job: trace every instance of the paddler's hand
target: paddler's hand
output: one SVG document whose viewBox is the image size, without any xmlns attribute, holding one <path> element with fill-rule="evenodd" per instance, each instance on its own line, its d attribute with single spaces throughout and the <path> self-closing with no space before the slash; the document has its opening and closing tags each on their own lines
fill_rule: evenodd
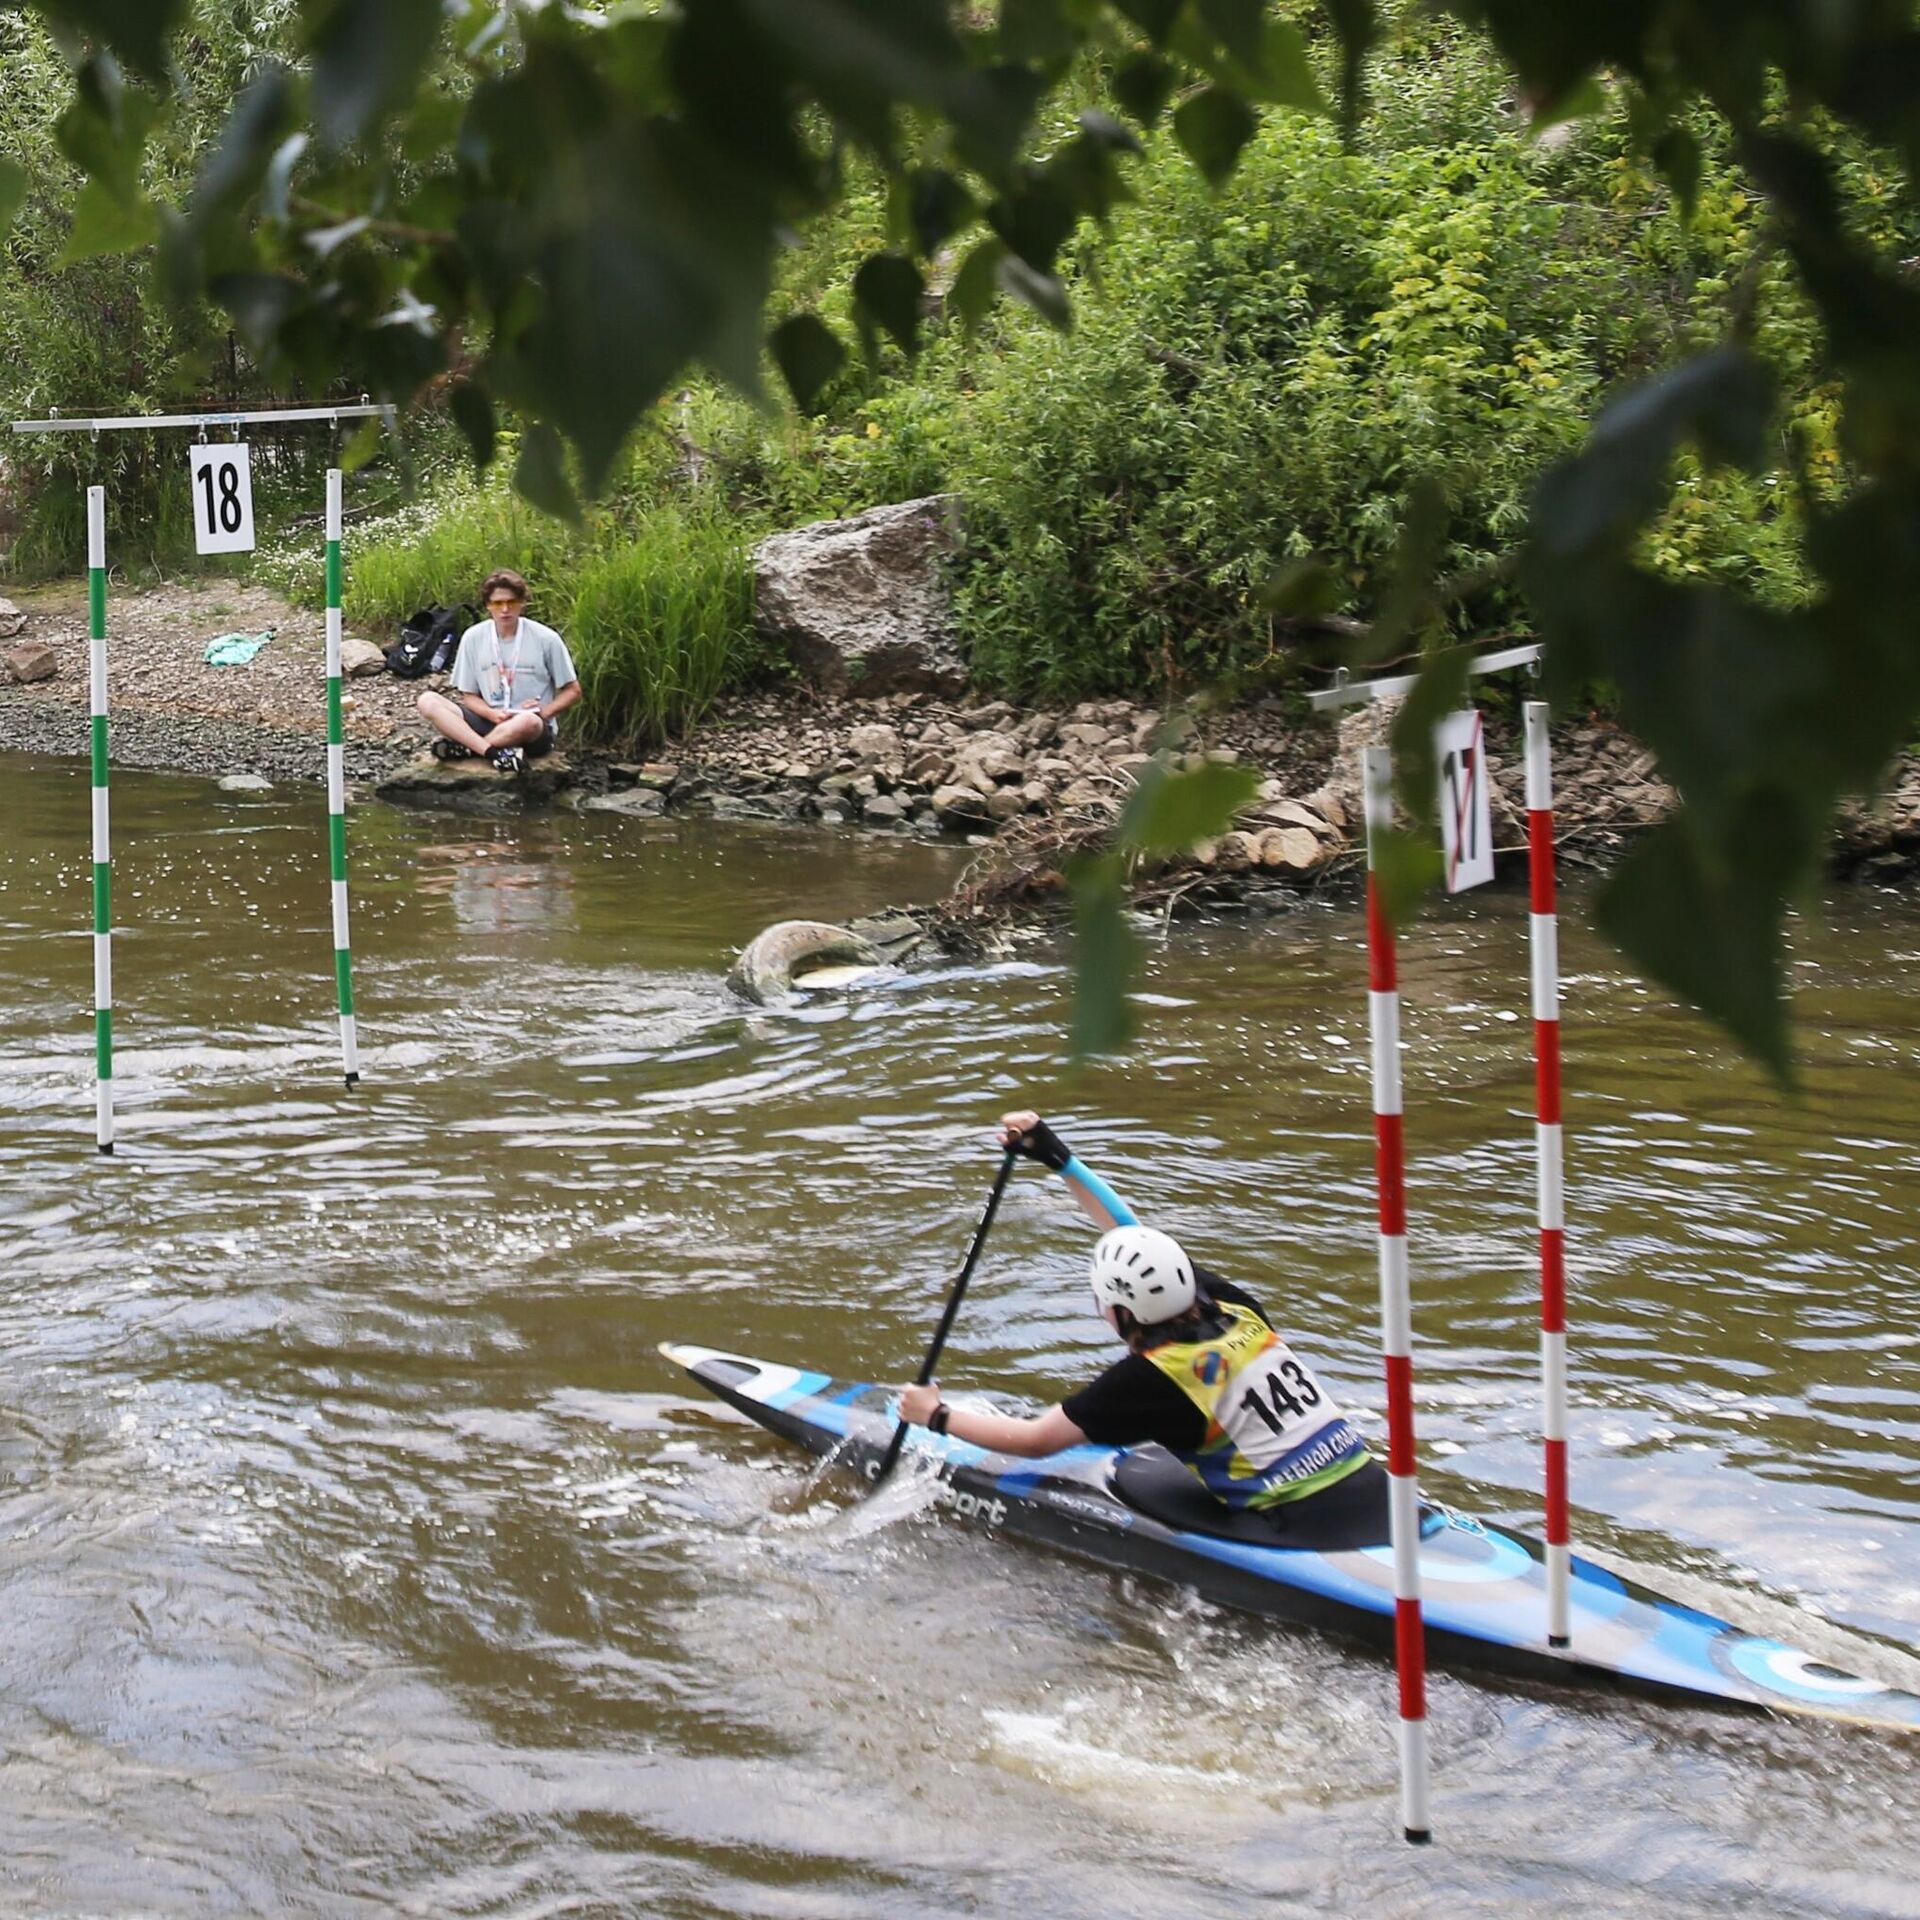
<svg viewBox="0 0 1920 1920">
<path fill-rule="evenodd" d="M 916 1384 L 903 1389 L 900 1402 L 900 1417 L 911 1425 L 925 1426 L 941 1402 L 941 1391 L 936 1382 L 924 1385 Z"/>
<path fill-rule="evenodd" d="M 1021 1110 L 1006 1114 L 1001 1121 L 1000 1142 L 1003 1148 L 1058 1172 L 1064 1169 L 1072 1156 L 1071 1151 L 1035 1111 Z"/>
</svg>

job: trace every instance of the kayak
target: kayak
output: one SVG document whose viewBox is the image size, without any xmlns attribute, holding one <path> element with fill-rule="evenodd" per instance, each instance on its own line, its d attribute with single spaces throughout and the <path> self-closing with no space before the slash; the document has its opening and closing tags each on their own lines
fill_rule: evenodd
<svg viewBox="0 0 1920 1920">
<path fill-rule="evenodd" d="M 1567 1648 L 1549 1646 L 1543 1545 L 1437 1504 L 1422 1513 L 1420 1567 L 1428 1654 L 1438 1664 L 1549 1682 L 1610 1685 L 1657 1697 L 1826 1718 L 1887 1730 L 1920 1731 L 1920 1696 L 1849 1672 L 1643 1587 L 1577 1555 L 1571 1560 L 1572 1631 Z M 1153 1446 L 1122 1451 L 1088 1444 L 1038 1460 L 1018 1459 L 918 1427 L 909 1431 L 901 1465 L 937 1475 L 942 1505 L 977 1526 L 1046 1543 L 1106 1567 L 1166 1579 L 1222 1605 L 1392 1647 L 1393 1559 L 1386 1544 L 1330 1551 L 1263 1543 L 1258 1516 L 1227 1514 L 1172 1456 Z M 895 1398 L 889 1389 L 698 1346 L 669 1343 L 660 1352 L 725 1402 L 775 1433 L 866 1479 L 874 1478 L 895 1426 Z"/>
</svg>

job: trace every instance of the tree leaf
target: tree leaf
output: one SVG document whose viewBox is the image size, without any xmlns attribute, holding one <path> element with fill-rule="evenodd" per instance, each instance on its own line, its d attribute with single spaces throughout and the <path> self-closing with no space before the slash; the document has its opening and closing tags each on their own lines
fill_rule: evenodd
<svg viewBox="0 0 1920 1920">
<path fill-rule="evenodd" d="M 1000 269 L 1009 257 L 1004 243 L 995 236 L 981 241 L 971 249 L 955 274 L 946 297 L 946 306 L 958 315 L 968 336 L 976 336 L 1000 286 Z"/>
<path fill-rule="evenodd" d="M 1781 894 L 1800 885 L 1815 863 L 1817 844 L 1808 840 L 1805 821 L 1780 813 L 1769 796 L 1757 796 L 1742 812 L 1737 832 L 1709 853 L 1685 818 L 1671 818 L 1656 825 L 1635 844 L 1595 902 L 1595 923 L 1648 977 L 1670 987 L 1719 1023 L 1782 1081 L 1791 1081 L 1792 1062 L 1782 986 Z"/>
<path fill-rule="evenodd" d="M 1338 577 L 1325 562 L 1312 558 L 1291 560 L 1278 567 L 1256 593 L 1256 601 L 1262 608 L 1279 616 L 1309 620 L 1338 610 L 1348 597 Z"/>
<path fill-rule="evenodd" d="M 1122 63 L 1113 74 L 1111 89 L 1120 106 L 1144 127 L 1151 127 L 1158 122 L 1177 83 L 1177 72 L 1170 63 L 1151 53 L 1140 53 Z"/>
<path fill-rule="evenodd" d="M 1308 56 L 1307 44 L 1299 28 L 1289 20 L 1275 19 L 1267 23 L 1257 61 L 1250 67 L 1251 83 L 1247 89 L 1253 98 L 1269 104 L 1317 114 L 1325 114 L 1329 108 Z"/>
<path fill-rule="evenodd" d="M 995 200 L 987 209 L 988 222 L 1013 252 L 1039 273 L 1051 273 L 1060 248 L 1072 233 L 1080 210 L 1076 198 L 1081 183 L 1072 178 L 1070 171 L 1056 172 L 1051 164 L 1045 172 L 1029 171 L 1012 192 Z"/>
<path fill-rule="evenodd" d="M 293 172 L 310 145 L 309 135 L 301 131 L 288 136 L 275 150 L 264 175 L 261 191 L 261 211 L 265 218 L 284 224 L 290 219 L 291 187 Z"/>
<path fill-rule="evenodd" d="M 260 272 L 241 272 L 216 275 L 208 283 L 208 292 L 227 310 L 239 332 L 258 356 L 271 362 L 280 330 L 300 306 L 304 295 L 299 283 L 286 275 Z"/>
<path fill-rule="evenodd" d="M 902 254 L 883 252 L 869 256 L 856 271 L 853 281 L 855 310 L 869 354 L 873 353 L 876 332 L 884 329 L 909 356 L 917 352 L 920 305 L 925 283 L 917 266 Z"/>
<path fill-rule="evenodd" d="M 82 188 L 75 203 L 71 228 L 55 265 L 66 266 L 91 257 L 132 252 L 152 244 L 159 237 L 161 220 L 158 208 L 143 196 L 124 202 L 102 180 L 89 179 Z"/>
<path fill-rule="evenodd" d="M 846 348 L 819 316 L 800 312 L 781 322 L 769 335 L 769 346 L 795 403 L 803 413 L 813 411 L 821 393 L 846 362 Z"/>
<path fill-rule="evenodd" d="M 306 10 L 309 49 L 313 57 L 313 112 L 319 134 L 332 146 L 346 145 L 370 131 L 377 121 L 415 89 L 438 35 L 442 14 L 440 0 L 312 0 Z"/>
<path fill-rule="evenodd" d="M 1265 0 L 1198 0 L 1196 11 L 1199 19 L 1231 56 L 1249 68 L 1257 68 L 1261 60 L 1263 34 L 1267 23 Z"/>
<path fill-rule="evenodd" d="M 1210 183 L 1217 188 L 1230 177 L 1246 144 L 1258 127 L 1254 113 L 1238 93 L 1220 86 L 1211 86 L 1186 101 L 1174 112 L 1173 123 L 1178 141 Z"/>
<path fill-rule="evenodd" d="M 1155 47 L 1164 47 L 1181 12 L 1185 0 L 1114 0 L 1116 10 L 1140 28 Z"/>
<path fill-rule="evenodd" d="M 133 68 L 159 83 L 167 80 L 167 41 L 187 15 L 187 0 L 61 0 L 57 12 L 87 36 L 107 44 Z"/>
<path fill-rule="evenodd" d="M 1431 475 L 1423 475 L 1409 488 L 1391 571 L 1379 611 L 1364 639 L 1354 649 L 1357 664 L 1371 664 L 1394 657 L 1406 643 L 1433 623 L 1432 585 L 1444 547 L 1450 511 L 1445 491 Z"/>
<path fill-rule="evenodd" d="M 1039 272 L 1018 256 L 1002 248 L 993 266 L 994 280 L 1000 288 L 1035 311 L 1059 332 L 1068 332 L 1072 324 L 1071 308 L 1064 286 L 1055 275 Z"/>
<path fill-rule="evenodd" d="M 1472 647 L 1448 647 L 1428 654 L 1395 719 L 1391 733 L 1396 799 L 1431 843 L 1437 831 L 1437 761 L 1435 751 L 1435 727 L 1449 714 L 1459 710 L 1466 700 Z"/>
<path fill-rule="evenodd" d="M 1375 830 L 1371 842 L 1372 872 L 1388 922 L 1396 928 L 1409 924 L 1423 902 L 1442 884 L 1445 857 L 1432 830 L 1413 831 L 1396 824 Z"/>
<path fill-rule="evenodd" d="M 1114 130 L 1122 133 L 1126 142 L 1137 145 L 1131 132 L 1104 116 L 1083 116 L 1083 131 L 1054 152 L 1045 165 L 1044 176 L 1067 227 L 1057 238 L 1049 238 L 1050 250 L 1040 259 L 1023 244 L 1015 247 L 1033 264 L 1050 268 L 1060 248 L 1081 216 L 1105 222 L 1114 207 L 1135 197 L 1118 167 L 1116 155 L 1125 149 L 1110 136 Z M 1084 123 L 1090 117 L 1099 124 L 1088 128 Z"/>
<path fill-rule="evenodd" d="M 1364 104 L 1366 59 L 1380 35 L 1376 0 L 1327 0 L 1327 6 L 1341 50 L 1341 122 L 1349 138 L 1356 127 Z"/>
<path fill-rule="evenodd" d="M 1000 50 L 1005 59 L 1017 62 L 1050 61 L 1068 58 L 1076 51 L 1080 37 L 1061 0 L 1001 0 L 998 34 Z"/>
<path fill-rule="evenodd" d="M 4 236 L 5 232 L 17 215 L 24 200 L 28 184 L 28 177 L 24 169 L 14 161 L 0 157 L 0 236 Z"/>
<path fill-rule="evenodd" d="M 1080 862 L 1071 873 L 1075 930 L 1075 994 L 1070 1046 L 1074 1059 L 1124 1048 L 1133 1024 L 1126 990 L 1137 960 L 1138 941 L 1124 913 L 1124 882 L 1119 857 L 1110 853 Z"/>
<path fill-rule="evenodd" d="M 158 103 L 144 93 L 128 90 L 116 61 L 108 54 L 95 54 L 76 71 L 74 96 L 55 123 L 56 142 L 69 161 L 123 203 L 131 202 L 139 196 L 141 167 L 146 139 L 159 114 Z"/>
<path fill-rule="evenodd" d="M 292 84 L 285 68 L 271 64 L 263 68 L 244 88 L 195 182 L 189 206 L 189 221 L 202 231 L 219 216 L 236 212 L 263 184 L 278 199 L 278 213 L 268 209 L 270 217 L 285 220 L 292 169 L 307 145 L 305 134 L 286 135 L 293 113 Z M 278 168 L 277 181 L 269 177 Z"/>
<path fill-rule="evenodd" d="M 1148 764 L 1128 801 L 1109 849 L 1079 862 L 1072 871 L 1076 943 L 1075 998 L 1071 1048 L 1075 1058 L 1124 1047 L 1132 1026 L 1126 989 L 1137 959 L 1137 941 L 1124 914 L 1125 878 L 1129 855 L 1161 856 L 1186 850 L 1221 833 L 1258 792 L 1258 777 L 1251 768 L 1208 761 L 1195 769 L 1174 771 L 1163 756 Z"/>
<path fill-rule="evenodd" d="M 357 472 L 374 459 L 380 450 L 387 423 L 380 417 L 370 417 L 360 422 L 341 448 L 336 461 L 344 473 Z"/>
<path fill-rule="evenodd" d="M 1019 65 L 1002 65 L 969 75 L 955 86 L 956 105 L 953 114 L 955 152 L 962 161 L 998 186 L 1008 179 L 1048 85 L 1041 71 Z"/>
<path fill-rule="evenodd" d="M 490 467 L 495 456 L 497 439 L 496 415 L 490 394 L 478 381 L 468 379 L 456 382 L 451 389 L 449 407 L 455 421 L 468 443 L 477 469 Z"/>
<path fill-rule="evenodd" d="M 1116 838 L 1120 847 L 1154 857 L 1184 851 L 1223 832 L 1258 793 L 1259 778 L 1250 767 L 1207 761 L 1193 769 L 1175 771 L 1162 758 L 1145 767 L 1121 817 Z"/>
<path fill-rule="evenodd" d="M 1697 203 L 1702 164 L 1698 142 L 1690 131 L 1683 126 L 1669 125 L 1654 141 L 1651 158 L 1675 195 L 1683 224 L 1691 224 Z"/>
<path fill-rule="evenodd" d="M 528 428 L 523 435 L 514 477 L 516 492 L 540 510 L 575 525 L 582 524 L 583 516 L 567 467 L 564 447 L 557 433 L 543 422 Z"/>
<path fill-rule="evenodd" d="M 958 178 L 943 168 L 916 168 L 909 174 L 907 186 L 908 219 L 916 246 L 923 255 L 931 256 L 974 217 L 977 210 L 975 200 Z"/>
<path fill-rule="evenodd" d="M 1529 120 L 1529 132 L 1536 137 L 1556 126 L 1601 115 L 1608 107 L 1607 92 L 1592 75 L 1584 75 L 1536 106 Z"/>
<path fill-rule="evenodd" d="M 1579 454 L 1550 471 L 1535 492 L 1529 560 L 1536 578 L 1549 587 L 1566 562 L 1596 548 L 1624 544 L 1663 502 L 1668 464 L 1684 438 L 1693 437 L 1707 456 L 1750 466 L 1758 461 L 1771 404 L 1771 380 L 1764 367 L 1744 350 L 1731 346 L 1715 349 L 1630 389 L 1602 411 Z"/>
</svg>

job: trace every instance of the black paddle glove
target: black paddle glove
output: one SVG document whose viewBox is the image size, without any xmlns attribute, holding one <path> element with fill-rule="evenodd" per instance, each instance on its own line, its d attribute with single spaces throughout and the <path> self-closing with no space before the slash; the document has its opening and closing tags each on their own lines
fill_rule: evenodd
<svg viewBox="0 0 1920 1920">
<path fill-rule="evenodd" d="M 1056 1172 L 1064 1171 L 1073 1153 L 1044 1120 L 1038 1120 L 1031 1128 L 1012 1143 L 1010 1151 L 1039 1163 Z"/>
</svg>

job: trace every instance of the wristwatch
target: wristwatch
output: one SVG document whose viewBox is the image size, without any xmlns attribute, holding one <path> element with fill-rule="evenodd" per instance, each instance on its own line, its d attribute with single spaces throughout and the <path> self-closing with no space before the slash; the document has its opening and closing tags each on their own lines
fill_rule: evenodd
<svg viewBox="0 0 1920 1920">
<path fill-rule="evenodd" d="M 935 1434 L 946 1436 L 948 1432 L 951 1409 L 947 1403 L 941 1400 L 932 1411 L 927 1422 L 929 1430 Z"/>
</svg>

